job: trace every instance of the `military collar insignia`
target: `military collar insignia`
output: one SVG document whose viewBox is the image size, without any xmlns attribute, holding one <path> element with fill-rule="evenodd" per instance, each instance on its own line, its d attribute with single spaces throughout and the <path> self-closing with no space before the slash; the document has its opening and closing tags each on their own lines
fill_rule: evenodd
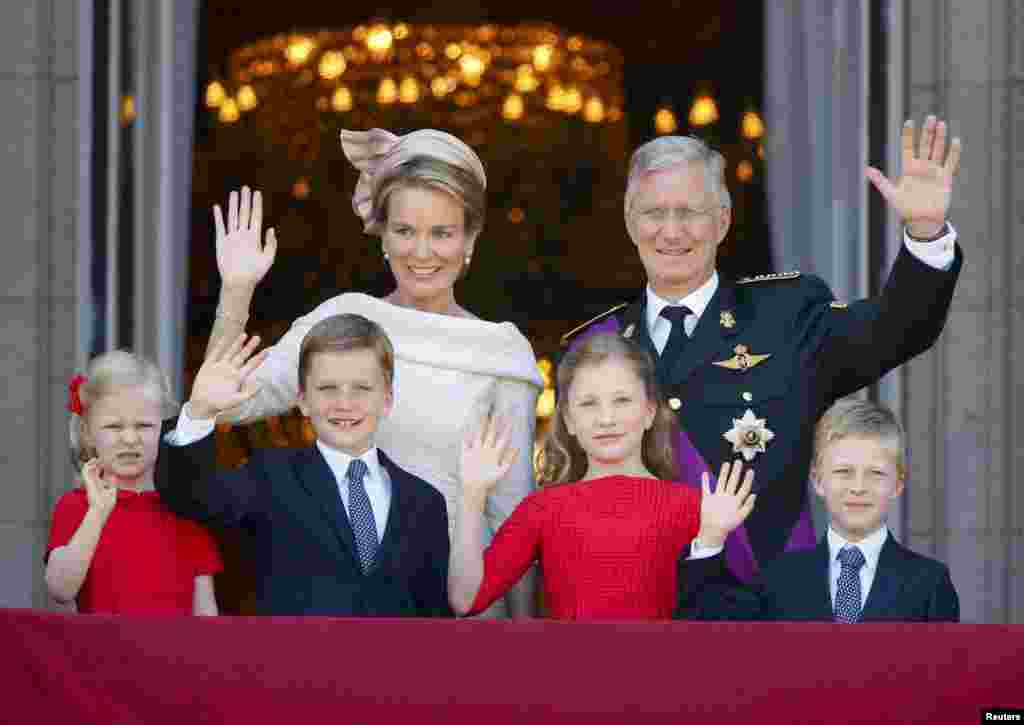
<svg viewBox="0 0 1024 725">
<path fill-rule="evenodd" d="M 734 348 L 735 355 L 727 360 L 713 362 L 714 365 L 728 369 L 735 370 L 745 371 L 759 364 L 765 360 L 771 357 L 772 354 L 751 354 L 747 346 L 740 344 Z"/>
<path fill-rule="evenodd" d="M 723 328 L 732 329 L 736 324 L 735 314 L 730 310 L 723 310 L 720 314 L 720 324 Z"/>
<path fill-rule="evenodd" d="M 741 285 L 764 282 L 795 279 L 801 277 L 801 272 L 794 270 L 795 271 L 767 274 L 763 274 L 750 277 L 745 277 L 737 280 L 736 284 Z"/>
<path fill-rule="evenodd" d="M 739 419 L 732 419 L 733 427 L 723 434 L 724 438 L 732 444 L 734 453 L 740 453 L 748 463 L 759 453 L 765 452 L 767 444 L 773 439 L 775 434 L 766 427 L 766 419 L 758 419 L 751 409 L 747 409 L 743 416 Z"/>
<path fill-rule="evenodd" d="M 628 303 L 622 303 L 590 319 L 574 328 L 562 336 L 560 342 L 563 346 L 567 344 L 573 336 L 585 329 L 592 324 L 598 322 L 620 310 L 628 306 Z"/>
</svg>

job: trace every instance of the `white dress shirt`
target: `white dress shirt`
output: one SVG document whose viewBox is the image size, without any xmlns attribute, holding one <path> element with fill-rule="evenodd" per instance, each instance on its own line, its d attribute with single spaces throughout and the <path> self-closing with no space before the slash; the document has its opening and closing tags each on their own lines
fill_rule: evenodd
<svg viewBox="0 0 1024 725">
<path fill-rule="evenodd" d="M 829 572 L 830 598 L 834 609 L 836 595 L 841 568 L 841 564 L 837 556 L 843 547 L 853 545 L 858 546 L 866 561 L 859 571 L 861 590 L 861 608 L 865 606 L 876 573 L 881 550 L 888 537 L 888 529 L 884 526 L 864 539 L 858 542 L 848 542 L 833 530 L 830 525 L 826 535 L 829 552 Z"/>
<path fill-rule="evenodd" d="M 373 447 L 358 457 L 367 465 L 368 471 L 363 480 L 364 486 L 372 508 L 378 536 L 378 544 L 383 538 L 389 511 L 392 494 L 391 481 L 385 469 L 380 465 L 376 447 Z M 334 474 L 345 510 L 349 514 L 349 485 L 346 475 L 349 465 L 354 457 L 342 451 L 332 448 L 318 439 L 316 444 Z"/>
<path fill-rule="evenodd" d="M 646 291 L 647 298 L 646 311 L 646 319 L 650 338 L 659 354 L 663 351 L 671 332 L 672 323 L 661 315 L 661 311 L 666 307 L 674 305 L 684 305 L 692 312 L 684 318 L 684 332 L 691 337 L 702 314 L 711 301 L 719 286 L 719 277 L 717 271 L 713 271 L 711 277 L 696 290 L 679 300 L 667 300 L 658 296 L 648 284 Z"/>
<path fill-rule="evenodd" d="M 380 463 L 376 446 L 359 456 L 366 464 L 368 471 L 363 481 L 373 512 L 379 543 L 383 538 L 389 512 L 392 493 L 390 477 Z M 165 440 L 169 445 L 182 446 L 192 443 L 212 433 L 215 427 L 216 419 L 196 419 L 189 416 L 189 406 L 187 402 L 181 409 L 175 429 L 165 434 Z M 346 473 L 353 456 L 332 448 L 318 440 L 316 444 L 332 472 L 346 511 L 349 512 L 349 494 Z"/>
<path fill-rule="evenodd" d="M 650 338 L 659 354 L 663 351 L 671 331 L 671 322 L 660 315 L 663 308 L 672 305 L 685 305 L 693 313 L 684 318 L 684 330 L 688 336 L 692 336 L 701 316 L 711 301 L 719 286 L 718 272 L 714 271 L 708 281 L 690 294 L 679 300 L 667 300 L 658 296 L 648 284 L 646 291 L 646 320 Z M 921 242 L 913 240 L 904 230 L 904 243 L 908 251 L 922 262 L 936 269 L 947 270 L 953 265 L 957 235 L 955 228 L 947 222 L 950 232 L 931 242 Z"/>
</svg>

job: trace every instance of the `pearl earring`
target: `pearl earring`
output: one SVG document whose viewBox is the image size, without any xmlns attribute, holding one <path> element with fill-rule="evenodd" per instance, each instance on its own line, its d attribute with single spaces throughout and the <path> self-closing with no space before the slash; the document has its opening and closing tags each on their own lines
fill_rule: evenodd
<svg viewBox="0 0 1024 725">
<path fill-rule="evenodd" d="M 471 259 L 471 255 L 466 255 L 465 260 L 465 266 L 469 267 Z"/>
</svg>

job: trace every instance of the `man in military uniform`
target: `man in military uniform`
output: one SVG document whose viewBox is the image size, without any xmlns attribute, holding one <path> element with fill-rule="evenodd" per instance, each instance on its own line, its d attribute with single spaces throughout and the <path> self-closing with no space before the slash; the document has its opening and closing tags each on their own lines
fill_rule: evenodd
<svg viewBox="0 0 1024 725">
<path fill-rule="evenodd" d="M 625 223 L 645 268 L 649 284 L 639 299 L 612 309 L 567 334 L 562 342 L 571 346 L 594 332 L 613 331 L 637 341 L 655 357 L 663 394 L 678 415 L 683 432 L 677 444 L 681 480 L 698 486 L 702 472 L 739 458 L 754 468 L 757 504 L 749 519 L 726 542 L 726 557 L 732 572 L 748 581 L 759 565 L 786 550 L 811 547 L 815 542 L 807 495 L 812 438 L 816 421 L 833 402 L 879 380 L 887 372 L 932 346 L 943 328 L 962 261 L 956 233 L 946 219 L 961 151 L 959 138 L 947 144 L 947 125 L 929 116 L 917 142 L 913 122 L 906 122 L 902 136 L 902 177 L 892 182 L 876 169 L 868 168 L 865 174 L 905 223 L 905 242 L 880 296 L 847 304 L 838 302 L 822 279 L 794 272 L 761 276 L 732 283 L 721 280 L 715 269 L 716 253 L 731 223 L 730 197 L 724 182 L 725 160 L 697 138 L 664 136 L 640 147 L 632 157 L 625 202 Z"/>
</svg>

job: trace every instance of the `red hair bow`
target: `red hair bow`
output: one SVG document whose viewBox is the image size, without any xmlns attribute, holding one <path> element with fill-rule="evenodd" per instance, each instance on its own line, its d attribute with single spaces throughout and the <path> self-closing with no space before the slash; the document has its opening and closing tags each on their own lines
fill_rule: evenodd
<svg viewBox="0 0 1024 725">
<path fill-rule="evenodd" d="M 84 406 L 81 399 L 79 389 L 88 380 L 84 375 L 78 374 L 71 379 L 69 386 L 69 395 L 68 410 L 73 413 L 80 415 L 84 415 Z"/>
</svg>

